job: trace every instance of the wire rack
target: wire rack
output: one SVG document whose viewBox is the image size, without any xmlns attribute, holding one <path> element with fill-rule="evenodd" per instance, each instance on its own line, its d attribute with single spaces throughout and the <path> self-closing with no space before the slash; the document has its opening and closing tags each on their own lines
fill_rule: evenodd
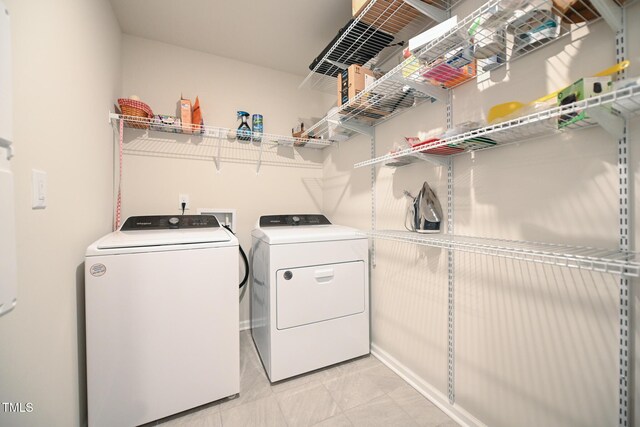
<svg viewBox="0 0 640 427">
<path fill-rule="evenodd" d="M 371 68 L 382 65 L 402 48 L 408 39 L 443 20 L 447 12 L 458 1 L 438 0 L 371 0 L 361 9 L 356 17 L 352 19 L 311 63 L 309 73 L 300 86 L 332 93 L 336 91 L 336 75 L 351 64 L 367 65 Z"/>
<path fill-rule="evenodd" d="M 239 138 L 237 129 L 224 128 L 208 126 L 192 125 L 188 128 L 179 124 L 162 123 L 152 118 L 147 118 L 109 113 L 109 121 L 115 125 L 121 120 L 124 120 L 125 127 L 141 129 L 167 133 L 180 134 L 209 139 L 256 144 L 264 143 L 289 146 L 321 149 L 331 145 L 332 141 L 327 141 L 320 139 L 301 137 L 297 137 L 258 132 L 247 131 L 242 133 Z"/>
<path fill-rule="evenodd" d="M 550 0 L 491 0 L 463 19 L 452 18 L 445 23 L 445 31 L 422 46 L 414 47 L 410 56 L 343 105 L 329 112 L 326 117 L 308 129 L 309 134 L 343 140 L 353 136 L 353 131 L 337 129 L 339 125 L 354 123 L 370 126 L 377 125 L 422 102 L 448 99 L 447 91 L 475 78 L 481 73 L 490 71 L 517 59 L 599 19 L 600 14 L 588 1 Z M 334 93 L 336 88 L 336 80 L 332 78 Z"/>
<path fill-rule="evenodd" d="M 640 114 L 640 84 L 616 90 L 605 94 L 564 106 L 551 108 L 507 121 L 483 127 L 459 134 L 443 137 L 432 142 L 389 153 L 385 155 L 355 164 L 355 168 L 386 162 L 390 165 L 402 165 L 401 159 L 418 154 L 434 157 L 444 157 L 481 149 L 491 148 L 514 142 L 519 142 L 563 132 L 568 130 L 589 127 L 598 124 L 605 126 L 609 124 L 624 126 L 618 119 L 622 117 L 631 117 Z M 581 114 L 585 114 L 584 118 L 561 128 L 559 124 L 563 119 L 577 117 Z"/>
<path fill-rule="evenodd" d="M 475 237 L 459 235 L 437 234 L 429 235 L 406 231 L 379 230 L 367 232 L 368 236 L 372 238 L 410 243 L 426 246 L 454 250 L 531 262 L 622 275 L 628 277 L 640 277 L 640 265 L 638 253 L 607 249 L 546 243 Z"/>
</svg>

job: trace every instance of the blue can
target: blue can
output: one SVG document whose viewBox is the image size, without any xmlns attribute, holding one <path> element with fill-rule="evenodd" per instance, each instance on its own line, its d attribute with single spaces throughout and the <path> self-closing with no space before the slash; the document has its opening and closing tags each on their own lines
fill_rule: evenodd
<svg viewBox="0 0 640 427">
<path fill-rule="evenodd" d="M 262 138 L 263 130 L 263 116 L 259 114 L 254 114 L 252 117 L 252 125 L 253 141 L 256 142 L 261 142 Z"/>
</svg>

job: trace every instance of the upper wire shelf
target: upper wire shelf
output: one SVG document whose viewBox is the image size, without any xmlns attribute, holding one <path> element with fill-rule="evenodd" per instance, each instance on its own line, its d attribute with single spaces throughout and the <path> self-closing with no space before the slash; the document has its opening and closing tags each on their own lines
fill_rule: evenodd
<svg viewBox="0 0 640 427">
<path fill-rule="evenodd" d="M 543 264 L 574 268 L 613 274 L 617 274 L 627 277 L 640 277 L 640 263 L 638 253 L 634 252 L 578 246 L 488 238 L 473 237 L 469 236 L 444 234 L 422 234 L 406 231 L 383 230 L 366 232 L 369 237 L 380 239 L 410 243 L 426 246 L 460 251 L 519 260 Z"/>
<path fill-rule="evenodd" d="M 124 126 L 127 127 L 168 133 L 181 134 L 199 137 L 223 140 L 232 142 L 236 140 L 238 135 L 236 129 L 209 126 L 191 125 L 191 132 L 186 132 L 183 126 L 178 124 L 169 124 L 156 122 L 153 118 L 147 118 L 132 116 L 127 116 L 114 113 L 109 113 L 109 121 L 115 124 L 124 119 Z M 331 145 L 331 141 L 327 141 L 320 139 L 271 134 L 269 133 L 245 131 L 243 135 L 246 139 L 241 142 L 254 143 L 265 143 L 289 146 L 321 149 Z"/>
<path fill-rule="evenodd" d="M 336 91 L 336 77 L 343 69 L 352 64 L 367 65 L 371 68 L 382 65 L 399 51 L 409 38 L 444 20 L 448 11 L 458 1 L 438 0 L 370 0 L 359 12 L 357 16 L 352 19 L 340 30 L 338 34 L 310 64 L 310 72 L 300 86 L 332 93 Z"/>
<path fill-rule="evenodd" d="M 640 85 L 623 88 L 568 105 L 548 109 L 501 123 L 490 125 L 466 132 L 438 139 L 430 143 L 401 150 L 354 164 L 355 168 L 371 165 L 409 156 L 420 155 L 425 159 L 435 159 L 471 151 L 495 147 L 509 143 L 522 141 L 546 135 L 550 135 L 568 130 L 589 127 L 598 124 L 620 137 L 624 124 L 622 117 L 630 117 L 640 113 Z M 566 127 L 559 128 L 558 119 L 564 117 L 574 117 L 582 113 L 586 114 L 582 120 L 578 120 Z M 435 152 L 448 153 L 440 155 L 431 154 Z"/>
<path fill-rule="evenodd" d="M 345 140 L 353 135 L 353 125 L 375 126 L 410 108 L 427 101 L 448 101 L 448 91 L 487 72 L 502 66 L 546 45 L 599 19 L 600 14 L 592 4 L 597 4 L 606 10 L 605 16 L 619 12 L 617 3 L 613 3 L 613 8 L 605 9 L 604 0 L 572 3 L 559 0 L 491 0 L 464 18 L 447 21 L 447 30 L 421 47 L 414 49 L 411 55 L 340 107 L 334 109 L 306 131 L 311 135 L 328 137 Z M 341 126 L 347 130 L 337 130 Z"/>
</svg>

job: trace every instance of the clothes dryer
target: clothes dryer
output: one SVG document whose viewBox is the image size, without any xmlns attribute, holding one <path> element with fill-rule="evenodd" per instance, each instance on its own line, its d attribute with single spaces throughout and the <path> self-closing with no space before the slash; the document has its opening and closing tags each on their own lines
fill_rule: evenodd
<svg viewBox="0 0 640 427">
<path fill-rule="evenodd" d="M 324 215 L 275 215 L 261 217 L 258 226 L 252 231 L 253 273 L 251 308 L 251 327 L 253 339 L 270 380 L 274 382 L 367 354 L 370 350 L 369 323 L 369 283 L 368 238 L 356 229 L 331 224 Z"/>
</svg>

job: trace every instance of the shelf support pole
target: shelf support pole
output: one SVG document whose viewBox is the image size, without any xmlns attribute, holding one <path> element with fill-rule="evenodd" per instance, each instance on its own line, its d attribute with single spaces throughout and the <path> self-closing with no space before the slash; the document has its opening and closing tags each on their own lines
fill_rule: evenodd
<svg viewBox="0 0 640 427">
<path fill-rule="evenodd" d="M 447 18 L 447 13 L 442 10 L 419 0 L 403 0 L 405 4 L 412 6 L 416 10 L 439 23 L 444 22 Z"/>
<path fill-rule="evenodd" d="M 619 280 L 619 303 L 618 307 L 619 319 L 619 361 L 618 372 L 619 376 L 618 427 L 630 427 L 633 422 L 629 405 L 631 398 L 629 391 L 635 389 L 629 385 L 633 380 L 632 370 L 633 350 L 632 338 L 634 334 L 632 318 L 632 290 L 630 279 L 622 275 Z M 624 251 L 629 251 L 631 247 L 630 243 L 632 212 L 633 204 L 629 203 L 629 194 L 634 195 L 631 188 L 632 182 L 629 178 L 629 158 L 628 127 L 625 120 L 622 133 L 618 141 L 619 210 L 619 250 Z M 616 59 L 618 63 L 626 59 L 626 9 L 620 9 L 621 14 L 619 18 L 615 41 L 616 45 Z M 605 0 L 596 0 L 592 3 L 602 12 L 598 6 Z M 618 78 L 624 78 L 625 74 L 624 70 L 618 73 Z M 603 12 L 603 17 L 608 18 Z"/>
<path fill-rule="evenodd" d="M 450 247 L 447 251 L 448 263 L 448 398 L 451 405 L 455 404 L 455 267 L 454 250 Z M 448 159 L 447 170 L 447 234 L 454 235 L 454 159 L 451 155 Z M 452 105 L 453 93 L 449 90 L 446 111 L 446 119 L 447 129 L 451 129 L 453 125 L 453 118 Z"/>
<path fill-rule="evenodd" d="M 374 231 L 376 230 L 376 224 L 377 220 L 376 211 L 376 165 L 372 164 L 370 169 L 371 189 L 371 230 Z M 372 159 L 375 158 L 376 151 L 375 148 L 375 128 L 372 128 L 372 133 L 370 139 L 370 154 Z M 376 264 L 375 247 L 375 238 L 371 238 L 371 268 L 375 268 Z"/>
</svg>

